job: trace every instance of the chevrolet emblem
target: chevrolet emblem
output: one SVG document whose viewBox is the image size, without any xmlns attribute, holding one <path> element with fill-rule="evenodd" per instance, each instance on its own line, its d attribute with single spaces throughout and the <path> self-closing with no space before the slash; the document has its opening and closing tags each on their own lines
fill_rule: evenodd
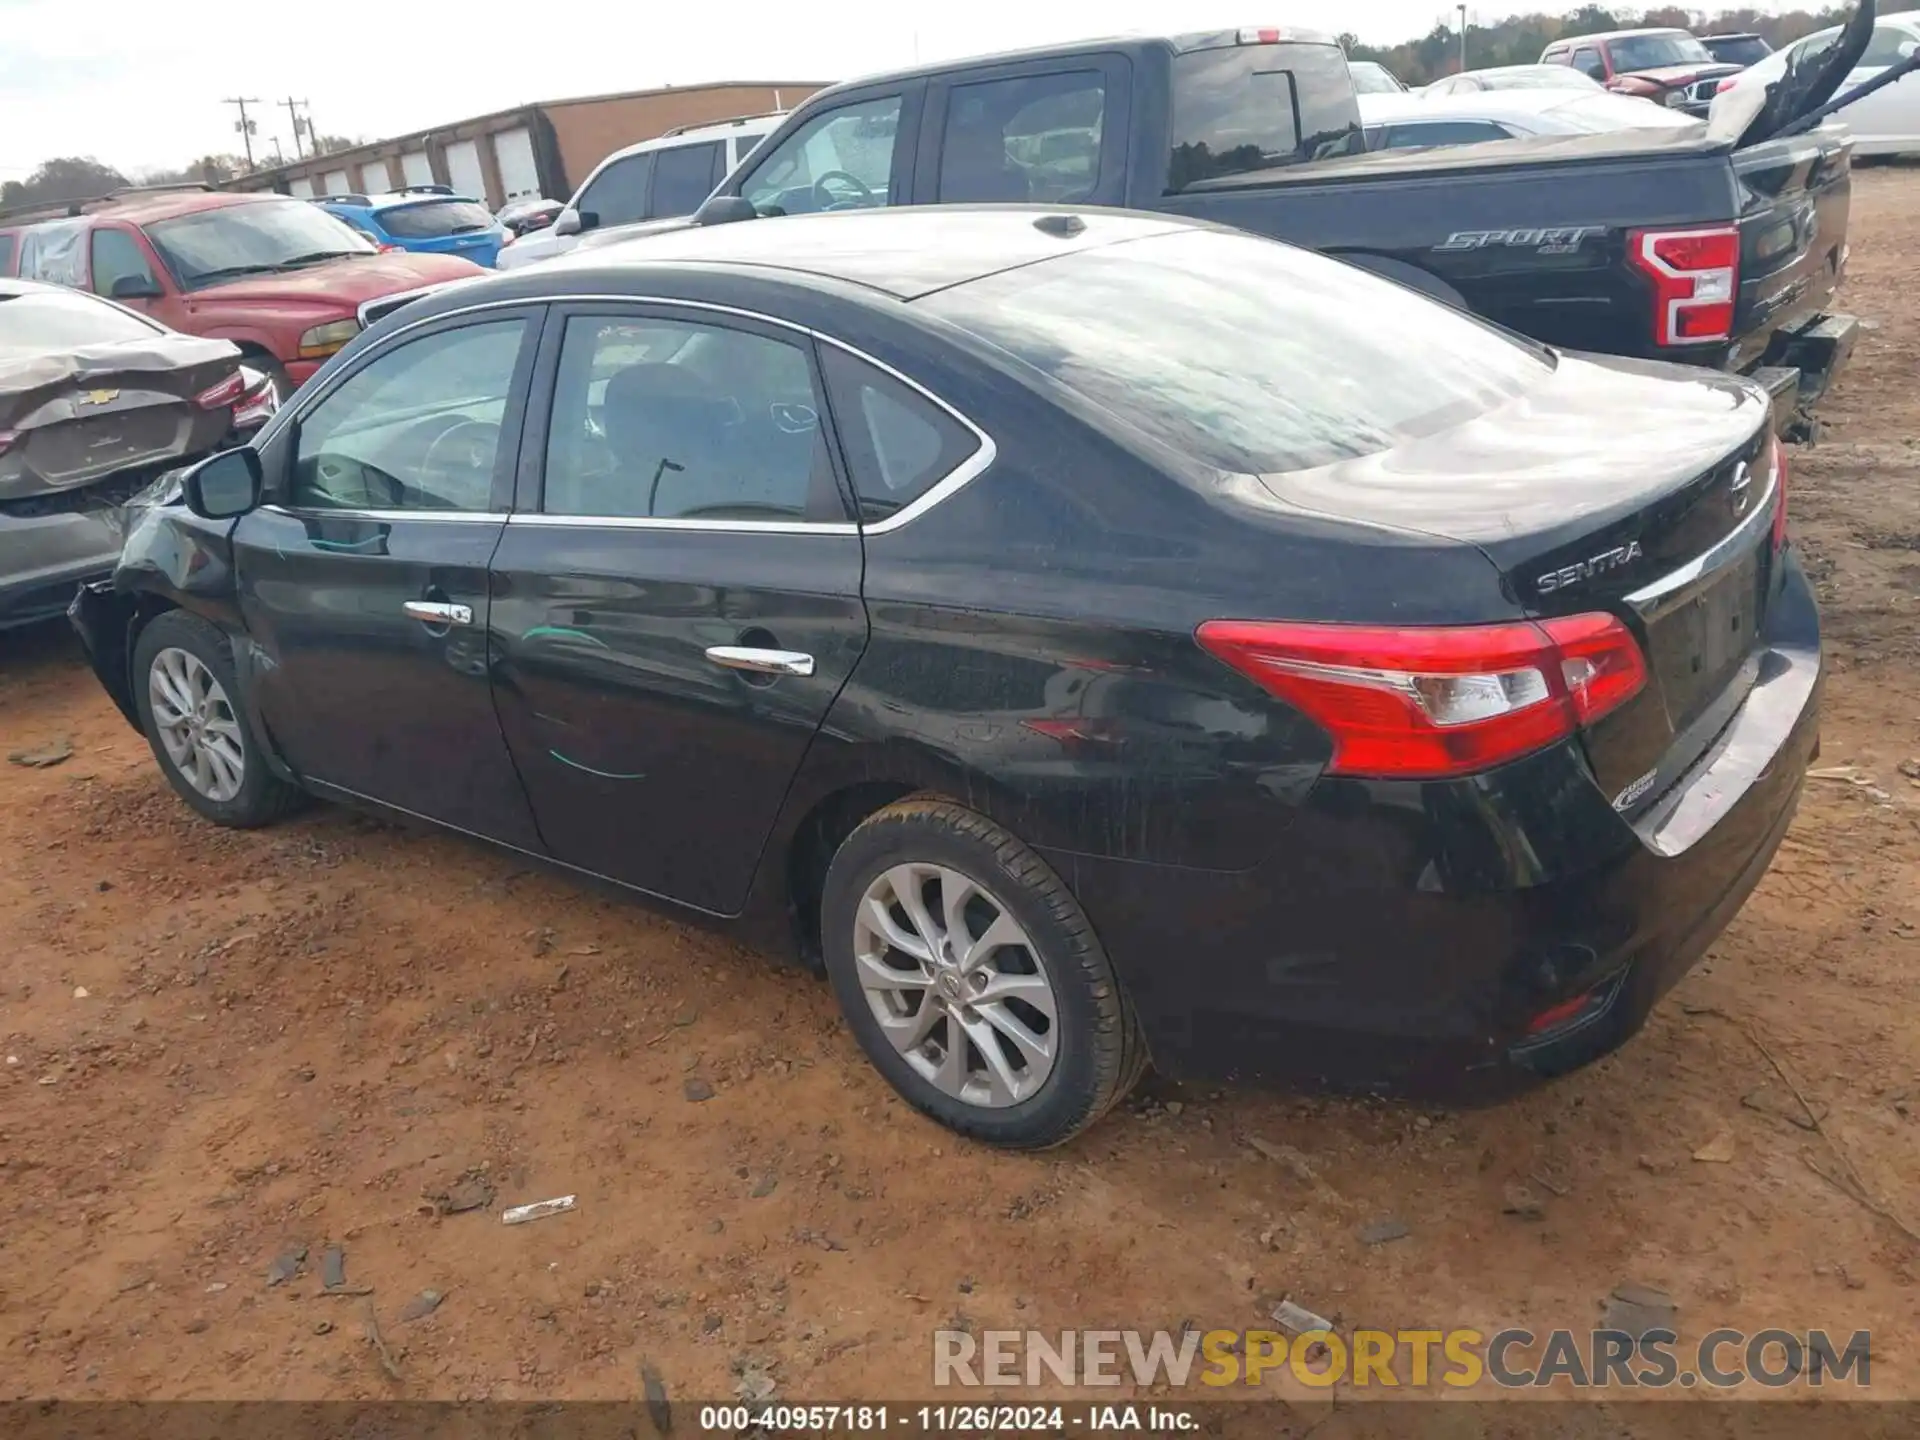
<svg viewBox="0 0 1920 1440">
<path fill-rule="evenodd" d="M 117 398 L 120 393 L 118 389 L 100 389 L 86 392 L 83 398 L 83 403 L 89 403 L 95 405 L 105 405 Z"/>
</svg>

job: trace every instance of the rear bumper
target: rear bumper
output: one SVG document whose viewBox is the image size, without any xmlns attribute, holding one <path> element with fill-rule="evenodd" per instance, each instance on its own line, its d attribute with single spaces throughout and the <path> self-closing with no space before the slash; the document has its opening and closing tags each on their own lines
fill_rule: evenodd
<svg viewBox="0 0 1920 1440">
<path fill-rule="evenodd" d="M 1777 333 L 1759 362 L 1745 373 L 1768 388 L 1776 432 L 1790 439 L 1812 439 L 1815 432 L 1812 411 L 1850 359 L 1860 331 L 1859 320 L 1851 315 L 1829 315 L 1816 318 L 1801 329 Z"/>
<path fill-rule="evenodd" d="M 1390 783 L 1322 779 L 1288 817 L 1274 857 L 1252 871 L 1227 873 L 1050 854 L 1083 903 L 1141 1015 L 1156 1064 L 1173 1074 L 1290 1081 L 1460 1099 L 1484 1098 L 1577 1067 L 1618 1046 L 1723 930 L 1764 873 L 1795 811 L 1806 768 L 1817 748 L 1820 663 L 1817 611 L 1799 564 L 1791 561 L 1769 618 L 1762 677 L 1709 753 L 1641 818 L 1629 824 L 1598 789 L 1577 746 L 1560 746 L 1468 782 Z M 1528 1027 L 1543 1011 L 1586 996 L 1586 1004 L 1537 1034 Z"/>
<path fill-rule="evenodd" d="M 24 517 L 0 513 L 0 628 L 42 621 L 64 613 L 80 583 L 109 576 L 119 557 L 125 533 L 124 515 L 118 508 L 97 509 Z"/>
</svg>

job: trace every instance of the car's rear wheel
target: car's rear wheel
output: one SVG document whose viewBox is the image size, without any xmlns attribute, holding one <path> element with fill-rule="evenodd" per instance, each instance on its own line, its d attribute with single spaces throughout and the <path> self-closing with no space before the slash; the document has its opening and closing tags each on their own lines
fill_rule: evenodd
<svg viewBox="0 0 1920 1440">
<path fill-rule="evenodd" d="M 874 814 L 843 843 L 829 867 L 822 907 L 823 953 L 842 1012 L 873 1064 L 915 1108 L 970 1137 L 1011 1148 L 1039 1148 L 1067 1142 L 1105 1114 L 1138 1081 L 1147 1053 L 1134 1013 L 1083 910 L 1051 867 L 1019 839 L 976 812 L 937 798 L 911 798 Z"/>
<path fill-rule="evenodd" d="M 135 648 L 133 686 L 145 733 L 165 777 L 186 802 L 207 818 L 234 828 L 259 827 L 290 811 L 302 795 L 271 772 L 241 710 L 229 641 L 215 626 L 184 611 L 171 611 L 155 618 L 141 633 Z"/>
</svg>

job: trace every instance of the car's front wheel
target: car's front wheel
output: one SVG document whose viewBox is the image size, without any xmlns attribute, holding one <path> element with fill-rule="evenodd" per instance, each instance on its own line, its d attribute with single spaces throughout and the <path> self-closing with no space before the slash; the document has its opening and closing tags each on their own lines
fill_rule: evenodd
<svg viewBox="0 0 1920 1440">
<path fill-rule="evenodd" d="M 266 824 L 293 809 L 302 793 L 272 774 L 238 706 L 238 689 L 229 641 L 215 626 L 187 612 L 171 610 L 148 623 L 135 646 L 133 686 L 144 729 L 158 764 L 177 793 L 200 814 L 230 828 L 251 828 Z"/>
<path fill-rule="evenodd" d="M 842 1012 L 873 1064 L 918 1109 L 967 1136 L 1014 1149 L 1064 1144 L 1096 1121 L 1134 1085 L 1147 1061 L 1138 1021 L 1088 919 L 1059 876 L 1028 846 L 989 819 L 946 800 L 915 797 L 876 813 L 843 843 L 829 867 L 822 907 L 824 957 Z"/>
</svg>

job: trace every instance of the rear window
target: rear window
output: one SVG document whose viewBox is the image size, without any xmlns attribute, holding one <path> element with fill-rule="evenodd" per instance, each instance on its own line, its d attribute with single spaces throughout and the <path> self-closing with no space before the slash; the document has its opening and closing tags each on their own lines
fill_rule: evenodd
<svg viewBox="0 0 1920 1440">
<path fill-rule="evenodd" d="M 15 251 L 15 237 L 11 234 L 0 234 L 0 274 L 10 274 Z"/>
<path fill-rule="evenodd" d="M 1717 61 L 1751 66 L 1768 57 L 1772 52 L 1766 41 L 1757 36 L 1720 39 L 1712 39 L 1702 42 Z"/>
<path fill-rule="evenodd" d="M 150 339 L 160 328 L 124 310 L 77 292 L 57 292 L 0 298 L 0 351 L 27 354 L 91 345 Z"/>
<path fill-rule="evenodd" d="M 1199 182 L 1360 151 L 1362 145 L 1352 84 L 1343 52 L 1334 45 L 1282 44 L 1221 48 L 1177 54 L 1173 61 L 1173 124 L 1169 193 Z"/>
<path fill-rule="evenodd" d="M 1372 454 L 1467 421 L 1515 397 L 1550 373 L 1551 354 L 1512 339 L 1471 317 L 1338 261 L 1246 236 L 1184 230 L 1003 272 L 917 302 L 1010 353 L 1107 412 L 1115 428 L 1131 427 L 1172 450 L 1218 471 L 1257 475 L 1287 472 Z"/>
<path fill-rule="evenodd" d="M 489 229 L 495 222 L 483 205 L 467 200 L 437 200 L 384 208 L 376 212 L 379 224 L 393 237 L 403 239 L 439 238 Z"/>
</svg>

